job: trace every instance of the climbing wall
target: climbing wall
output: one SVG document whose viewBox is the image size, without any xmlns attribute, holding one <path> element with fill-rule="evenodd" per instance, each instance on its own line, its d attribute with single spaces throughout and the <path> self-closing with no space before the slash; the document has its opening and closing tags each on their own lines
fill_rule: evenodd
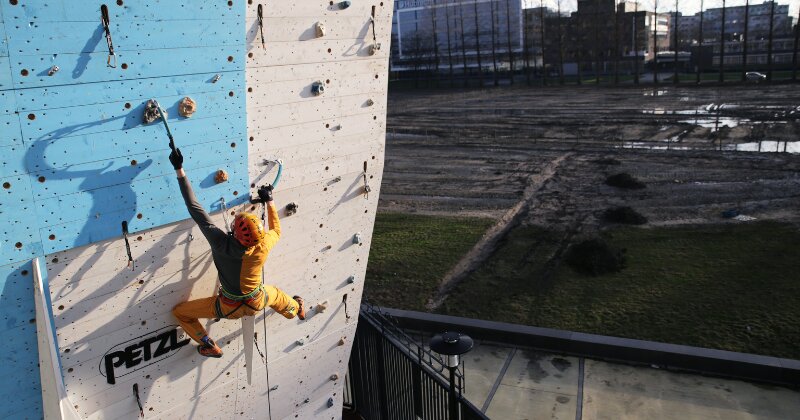
<svg viewBox="0 0 800 420">
<path fill-rule="evenodd" d="M 0 389 L 19 396 L 14 402 L 0 403 L 0 417 L 40 417 L 42 402 L 38 368 L 31 259 L 38 256 L 44 263 L 60 366 L 69 401 L 82 418 L 134 418 L 142 411 L 146 417 L 215 418 L 237 415 L 252 418 L 340 418 L 342 387 L 361 296 L 383 165 L 391 3 L 221 1 L 190 2 L 118 0 L 114 3 L 12 0 L 1 3 L 0 84 L 0 151 L 2 192 L 0 243 L 3 333 L 16 337 L 0 368 L 5 379 Z M 243 350 L 254 338 L 242 336 L 240 321 L 208 321 L 209 330 L 226 351 L 222 359 L 200 358 L 169 311 L 180 301 L 214 295 L 217 280 L 208 245 L 186 212 L 170 162 L 166 131 L 160 121 L 144 124 L 141 113 L 150 97 L 165 107 L 176 144 L 186 157 L 185 168 L 201 203 L 221 227 L 239 210 L 262 211 L 248 203 L 258 186 L 276 179 L 278 159 L 284 167 L 275 193 L 284 234 L 266 263 L 267 282 L 304 297 L 310 309 L 308 321 L 287 320 L 271 311 L 256 318 L 256 351 L 249 384 Z M 177 104 L 187 96 L 197 103 L 196 113 L 181 117 Z M 228 181 L 217 185 L 213 177 L 219 168 L 229 173 Z M 108 29 L 101 22 L 101 6 L 107 7 Z M 108 33 L 116 55 L 109 57 Z"/>
</svg>

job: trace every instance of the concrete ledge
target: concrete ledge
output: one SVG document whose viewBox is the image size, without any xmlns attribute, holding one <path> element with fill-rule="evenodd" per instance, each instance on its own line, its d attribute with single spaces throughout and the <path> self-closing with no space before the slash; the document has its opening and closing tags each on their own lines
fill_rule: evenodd
<svg viewBox="0 0 800 420">
<path fill-rule="evenodd" d="M 800 360 L 788 359 L 752 354 L 599 335 L 450 316 L 386 308 L 379 309 L 392 316 L 404 328 L 437 332 L 452 330 L 468 334 L 474 338 L 535 348 L 547 351 L 627 363 L 653 365 L 666 369 L 688 371 L 707 375 L 727 377 L 796 387 L 800 386 Z"/>
</svg>

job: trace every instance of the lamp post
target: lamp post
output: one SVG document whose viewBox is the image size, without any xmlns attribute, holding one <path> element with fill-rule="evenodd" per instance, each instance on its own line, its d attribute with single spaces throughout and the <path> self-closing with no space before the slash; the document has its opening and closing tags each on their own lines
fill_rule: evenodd
<svg viewBox="0 0 800 420">
<path fill-rule="evenodd" d="M 474 342 L 469 336 L 454 332 L 443 332 L 445 333 L 435 335 L 430 341 L 430 349 L 441 355 L 445 365 L 449 371 L 450 388 L 449 397 L 449 420 L 459 420 L 458 400 L 456 395 L 455 376 L 455 372 L 460 363 L 460 356 L 467 353 L 473 348 Z"/>
</svg>

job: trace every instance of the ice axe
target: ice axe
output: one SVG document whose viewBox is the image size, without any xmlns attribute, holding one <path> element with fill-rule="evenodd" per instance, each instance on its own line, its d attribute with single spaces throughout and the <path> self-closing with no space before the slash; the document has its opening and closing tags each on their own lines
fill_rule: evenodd
<svg viewBox="0 0 800 420">
<path fill-rule="evenodd" d="M 170 147 L 172 151 L 176 150 L 174 139 L 169 126 L 166 113 L 155 99 L 150 99 L 147 103 L 145 107 L 143 119 L 144 123 L 147 124 L 151 123 L 160 118 L 165 126 L 170 143 Z"/>
</svg>

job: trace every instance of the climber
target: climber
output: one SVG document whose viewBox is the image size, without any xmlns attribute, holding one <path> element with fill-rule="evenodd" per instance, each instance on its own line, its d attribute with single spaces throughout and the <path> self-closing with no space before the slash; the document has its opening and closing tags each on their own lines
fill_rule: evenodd
<svg viewBox="0 0 800 420">
<path fill-rule="evenodd" d="M 266 203 L 269 219 L 269 232 L 265 230 L 260 220 L 254 214 L 242 212 L 236 215 L 231 227 L 232 233 L 227 234 L 216 226 L 197 201 L 189 181 L 182 167 L 183 157 L 179 149 L 174 149 L 168 157 L 176 172 L 180 189 L 190 214 L 210 244 L 213 260 L 218 272 L 221 285 L 217 296 L 183 302 L 174 307 L 173 313 L 186 333 L 199 344 L 198 351 L 202 356 L 220 358 L 223 353 L 219 346 L 210 338 L 198 319 L 222 318 L 233 319 L 254 315 L 267 305 L 288 319 L 294 318 L 305 319 L 305 309 L 303 299 L 297 295 L 292 298 L 276 287 L 262 284 L 262 268 L 270 251 L 279 239 L 281 230 L 271 184 L 258 189 L 259 198 Z"/>
</svg>

